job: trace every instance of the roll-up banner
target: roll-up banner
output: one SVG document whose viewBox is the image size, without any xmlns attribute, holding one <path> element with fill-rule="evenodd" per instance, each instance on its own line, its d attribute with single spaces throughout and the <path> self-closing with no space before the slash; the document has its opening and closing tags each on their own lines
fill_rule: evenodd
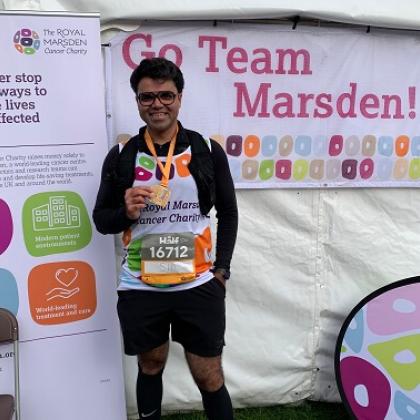
<svg viewBox="0 0 420 420">
<path fill-rule="evenodd" d="M 121 343 L 115 308 L 115 261 L 112 237 L 105 237 L 96 233 L 91 220 L 91 215 L 99 182 L 102 161 L 107 151 L 104 98 L 105 94 L 101 57 L 99 16 L 95 14 L 75 15 L 5 12 L 0 15 L 0 306 L 5 307 L 17 316 L 20 330 L 20 395 L 22 420 L 89 420 L 93 419 L 116 420 L 126 419 Z M 7 347 L 0 347 L 0 393 L 13 393 L 13 351 Z"/>
<path fill-rule="evenodd" d="M 180 118 L 184 125 L 220 142 L 226 151 L 237 188 L 407 187 L 420 187 L 420 172 L 419 87 L 420 75 L 416 61 L 420 51 L 417 33 L 360 28 L 324 28 L 299 25 L 295 28 L 279 24 L 207 23 L 166 22 L 143 24 L 136 33 L 120 33 L 111 42 L 109 82 L 112 122 L 110 129 L 114 142 L 137 133 L 139 124 L 134 97 L 128 82 L 131 71 L 145 57 L 164 56 L 181 66 L 186 81 Z"/>
</svg>

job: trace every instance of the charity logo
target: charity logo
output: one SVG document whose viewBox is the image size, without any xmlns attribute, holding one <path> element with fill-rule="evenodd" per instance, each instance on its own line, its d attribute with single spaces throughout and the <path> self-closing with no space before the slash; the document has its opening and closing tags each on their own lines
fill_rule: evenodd
<svg viewBox="0 0 420 420">
<path fill-rule="evenodd" d="M 34 54 L 39 49 L 40 45 L 40 39 L 38 33 L 30 29 L 26 28 L 22 28 L 15 33 L 13 40 L 15 47 L 19 52 L 23 54 L 30 55 Z"/>
</svg>

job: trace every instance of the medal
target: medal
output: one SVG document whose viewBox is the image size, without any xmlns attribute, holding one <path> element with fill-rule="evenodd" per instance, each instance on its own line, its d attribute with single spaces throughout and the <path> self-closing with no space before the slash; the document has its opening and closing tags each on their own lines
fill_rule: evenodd
<svg viewBox="0 0 420 420">
<path fill-rule="evenodd" d="M 169 188 L 159 184 L 158 185 L 154 185 L 151 187 L 152 191 L 155 195 L 148 199 L 152 203 L 158 205 L 163 208 L 166 207 L 170 197 L 170 192 Z"/>
</svg>

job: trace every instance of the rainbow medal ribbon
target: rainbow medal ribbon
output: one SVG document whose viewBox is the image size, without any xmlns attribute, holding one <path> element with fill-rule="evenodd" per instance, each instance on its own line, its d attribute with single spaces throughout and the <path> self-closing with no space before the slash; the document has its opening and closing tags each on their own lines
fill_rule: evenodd
<svg viewBox="0 0 420 420">
<path fill-rule="evenodd" d="M 163 208 L 167 205 L 170 197 L 170 190 L 168 187 L 169 177 L 172 160 L 175 146 L 176 138 L 178 131 L 178 126 L 175 132 L 171 139 L 168 153 L 165 164 L 164 166 L 158 157 L 150 134 L 146 128 L 145 135 L 145 140 L 148 147 L 151 153 L 156 160 L 161 170 L 162 174 L 162 179 L 160 184 L 154 185 L 151 188 L 154 195 L 148 200 L 153 204 L 158 205 Z"/>
</svg>

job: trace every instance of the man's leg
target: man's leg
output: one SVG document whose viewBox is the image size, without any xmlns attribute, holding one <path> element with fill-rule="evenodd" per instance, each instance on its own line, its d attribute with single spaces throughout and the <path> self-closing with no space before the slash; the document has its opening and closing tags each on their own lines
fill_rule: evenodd
<svg viewBox="0 0 420 420">
<path fill-rule="evenodd" d="M 230 396 L 224 383 L 224 379 L 221 361 L 221 356 L 209 357 L 202 357 L 186 351 L 186 358 L 193 377 L 202 395 L 203 406 L 209 420 L 233 420 L 233 411 Z"/>
<path fill-rule="evenodd" d="M 160 419 L 160 411 L 162 396 L 162 373 L 167 359 L 169 344 L 168 344 L 170 325 L 169 314 L 171 310 L 169 298 L 166 293 L 159 293 L 144 291 L 131 290 L 118 292 L 119 297 L 117 306 L 124 342 L 125 353 L 129 355 L 137 355 L 139 368 L 137 384 L 137 399 L 140 418 L 151 420 Z"/>
<path fill-rule="evenodd" d="M 168 355 L 169 343 L 167 342 L 156 348 L 138 355 L 139 371 L 137 381 L 137 386 L 136 390 L 139 415 L 140 419 L 157 420 L 161 418 L 161 406 L 163 390 L 162 383 L 162 376 Z"/>
</svg>

